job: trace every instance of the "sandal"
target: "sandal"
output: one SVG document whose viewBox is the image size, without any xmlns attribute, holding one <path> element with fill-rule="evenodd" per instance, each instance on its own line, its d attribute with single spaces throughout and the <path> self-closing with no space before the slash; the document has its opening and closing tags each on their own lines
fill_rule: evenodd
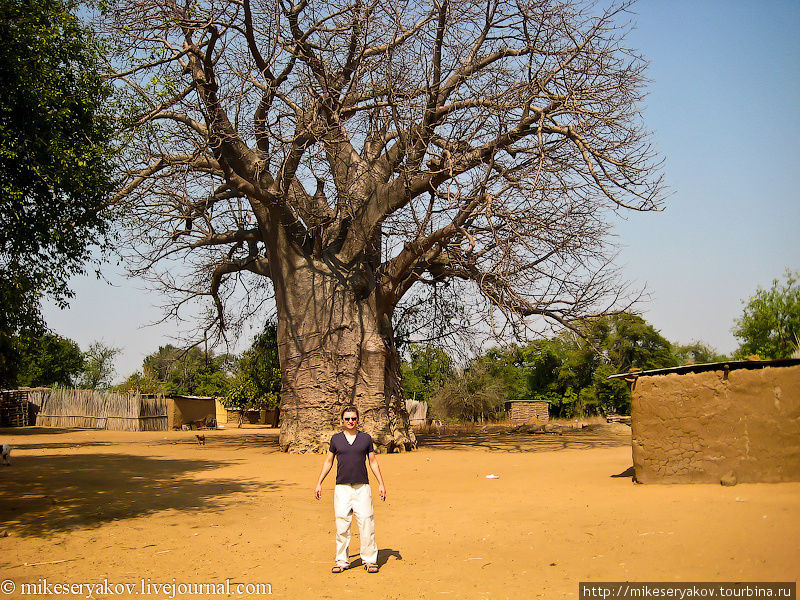
<svg viewBox="0 0 800 600">
<path fill-rule="evenodd" d="M 369 563 L 364 565 L 365 570 L 369 573 L 378 573 L 379 569 L 377 564 L 371 563 Z"/>
<path fill-rule="evenodd" d="M 338 566 L 340 565 L 336 565 L 332 568 L 331 572 L 335 574 L 341 573 L 345 571 L 347 567 Z"/>
</svg>

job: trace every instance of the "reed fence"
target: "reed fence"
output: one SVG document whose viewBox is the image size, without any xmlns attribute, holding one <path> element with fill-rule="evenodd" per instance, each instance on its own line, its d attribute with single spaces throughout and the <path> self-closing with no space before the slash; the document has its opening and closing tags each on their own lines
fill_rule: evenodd
<svg viewBox="0 0 800 600">
<path fill-rule="evenodd" d="M 44 391 L 31 391 L 28 396 L 28 401 L 38 406 L 36 426 L 59 427 L 70 427 L 130 431 L 157 431 L 168 430 L 167 403 L 163 397 L 144 397 L 139 394 L 123 394 L 90 390 L 64 389 L 55 389 Z"/>
</svg>

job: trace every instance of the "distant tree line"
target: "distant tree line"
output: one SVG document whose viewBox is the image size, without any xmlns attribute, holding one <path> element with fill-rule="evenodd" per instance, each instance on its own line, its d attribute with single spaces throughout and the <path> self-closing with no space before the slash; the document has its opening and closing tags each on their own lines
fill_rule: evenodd
<svg viewBox="0 0 800 600">
<path fill-rule="evenodd" d="M 121 349 L 111 347 L 100 341 L 93 341 L 84 353 L 76 342 L 51 332 L 47 332 L 39 335 L 21 335 L 11 338 L 16 352 L 15 377 L 3 387 L 75 387 L 91 389 L 105 389 L 112 385 L 115 373 L 113 362 Z"/>
<path fill-rule="evenodd" d="M 742 344 L 729 358 L 706 344 L 698 341 L 686 345 L 670 342 L 640 316 L 627 312 L 575 322 L 573 330 L 566 330 L 553 338 L 534 341 L 526 345 L 492 349 L 471 361 L 464 369 L 456 369 L 445 351 L 434 345 L 412 346 L 403 365 L 403 382 L 408 397 L 428 402 L 434 417 L 457 420 L 480 420 L 501 415 L 505 401 L 519 399 L 545 400 L 549 402 L 552 416 L 565 418 L 588 415 L 628 414 L 630 410 L 630 392 L 627 384 L 619 379 L 609 379 L 610 375 L 634 369 L 646 370 L 727 360 L 800 358 L 800 274 L 787 270 L 783 281 L 776 279 L 768 290 L 760 289 L 744 303 L 743 315 L 736 320 L 732 331 Z"/>
<path fill-rule="evenodd" d="M 784 281 L 775 280 L 769 290 L 760 289 L 744 303 L 743 315 L 735 321 L 733 333 L 742 343 L 730 358 L 699 340 L 688 344 L 670 342 L 642 317 L 628 312 L 582 320 L 552 338 L 492 349 L 470 361 L 465 368 L 457 368 L 450 354 L 437 344 L 411 344 L 402 363 L 402 379 L 406 398 L 428 402 L 433 417 L 451 420 L 474 421 L 500 417 L 505 401 L 519 399 L 548 400 L 552 416 L 567 418 L 588 415 L 627 414 L 630 410 L 630 393 L 626 383 L 608 376 L 633 369 L 645 370 L 753 357 L 768 359 L 800 357 L 800 278 L 788 270 Z M 219 354 L 196 347 L 183 349 L 168 344 L 144 359 L 142 369 L 112 388 L 121 391 L 221 397 L 226 405 L 243 408 L 274 407 L 280 403 L 281 377 L 277 346 L 277 324 L 271 320 L 242 355 Z M 19 336 L 13 340 L 21 356 L 16 386 L 72 386 L 92 388 L 110 388 L 114 375 L 113 360 L 120 350 L 94 341 L 84 353 L 74 341 L 49 333 L 38 336 Z"/>
<path fill-rule="evenodd" d="M 474 359 L 463 369 L 454 368 L 451 358 L 440 348 L 433 346 L 413 346 L 403 366 L 403 382 L 408 397 L 426 401 L 437 418 L 460 420 L 477 420 L 498 417 L 506 400 L 523 399 L 545 400 L 550 403 L 552 416 L 561 417 L 628 413 L 630 409 L 630 394 L 626 383 L 619 380 L 608 380 L 608 376 L 635 368 L 643 370 L 677 366 L 681 364 L 719 361 L 727 358 L 701 342 L 684 345 L 671 343 L 640 316 L 628 312 L 580 321 L 575 324 L 575 330 L 566 330 L 553 338 L 533 341 L 529 344 L 495 348 Z"/>
<path fill-rule="evenodd" d="M 277 357 L 277 326 L 273 320 L 255 338 L 250 348 L 240 355 L 220 354 L 195 347 L 183 349 L 167 344 L 143 359 L 142 369 L 128 376 L 122 383 L 112 386 L 115 373 L 113 362 L 120 350 L 108 346 L 101 342 L 93 342 L 84 353 L 75 342 L 52 333 L 32 337 L 21 337 L 14 342 L 20 349 L 21 360 L 16 380 L 11 387 L 74 387 L 92 389 L 109 389 L 120 392 L 136 392 L 172 395 L 209 396 L 221 398 L 224 404 L 241 408 L 269 408 L 277 406 L 280 400 L 280 370 Z"/>
<path fill-rule="evenodd" d="M 137 391 L 170 395 L 214 396 L 220 398 L 226 406 L 241 408 L 272 408 L 280 403 L 281 377 L 277 351 L 277 324 L 273 321 L 268 321 L 263 331 L 256 336 L 249 349 L 239 356 L 228 354 L 217 354 L 212 350 L 206 350 L 196 347 L 181 349 L 171 345 L 162 346 L 159 350 L 144 359 L 142 369 L 131 375 L 122 383 L 113 389 L 120 391 Z"/>
<path fill-rule="evenodd" d="M 786 269 L 784 282 L 775 278 L 769 290 L 760 289 L 745 303 L 743 314 L 735 323 L 733 334 L 743 342 L 735 354 L 735 358 L 745 358 L 752 354 L 764 358 L 787 358 L 791 356 L 800 359 L 800 273 Z"/>
</svg>

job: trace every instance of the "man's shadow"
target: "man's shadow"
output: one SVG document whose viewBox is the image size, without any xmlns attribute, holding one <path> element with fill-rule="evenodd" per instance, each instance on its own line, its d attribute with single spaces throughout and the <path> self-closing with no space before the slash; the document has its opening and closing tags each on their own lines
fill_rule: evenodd
<svg viewBox="0 0 800 600">
<path fill-rule="evenodd" d="M 379 567 L 383 567 L 388 561 L 390 557 L 394 557 L 397 560 L 403 560 L 399 550 L 387 549 L 379 549 L 378 554 L 377 563 Z"/>
<path fill-rule="evenodd" d="M 380 570 L 388 561 L 392 557 L 398 560 L 403 560 L 399 550 L 387 549 L 379 549 L 378 551 L 377 564 Z M 363 567 L 363 563 L 359 556 L 355 561 L 351 563 L 349 568 L 354 568 Z"/>
</svg>

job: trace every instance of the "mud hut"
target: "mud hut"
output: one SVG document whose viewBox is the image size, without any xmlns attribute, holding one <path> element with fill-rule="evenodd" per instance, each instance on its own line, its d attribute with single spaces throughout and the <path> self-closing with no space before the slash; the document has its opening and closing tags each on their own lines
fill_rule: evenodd
<svg viewBox="0 0 800 600">
<path fill-rule="evenodd" d="M 215 427 L 217 422 L 216 417 L 217 412 L 216 401 L 214 397 L 172 395 L 165 398 L 167 405 L 168 427 L 172 429 L 180 429 L 184 426 L 195 428 Z"/>
<path fill-rule="evenodd" d="M 800 481 L 800 358 L 772 361 L 746 361 L 703 364 L 617 375 L 629 381 L 632 387 L 632 451 L 636 481 L 643 483 L 716 483 Z"/>
</svg>

